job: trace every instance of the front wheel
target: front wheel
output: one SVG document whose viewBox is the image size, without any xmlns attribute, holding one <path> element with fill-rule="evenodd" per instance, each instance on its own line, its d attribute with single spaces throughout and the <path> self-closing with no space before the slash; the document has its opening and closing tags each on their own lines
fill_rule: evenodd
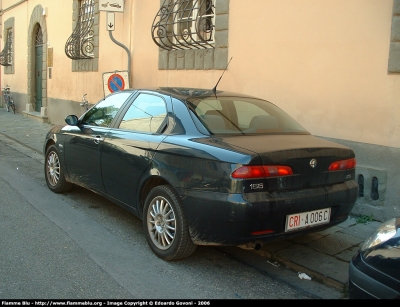
<svg viewBox="0 0 400 307">
<path fill-rule="evenodd" d="M 14 102 L 12 101 L 10 105 L 10 107 L 11 111 L 15 114 L 16 107 L 15 106 Z"/>
<path fill-rule="evenodd" d="M 160 258 L 166 260 L 178 260 L 187 257 L 193 253 L 197 247 L 192 241 L 189 233 L 187 221 L 178 197 L 176 193 L 168 185 L 154 187 L 146 198 L 144 208 L 143 225 L 148 243 L 153 252 Z"/>
<path fill-rule="evenodd" d="M 44 169 L 46 182 L 48 186 L 53 192 L 57 193 L 61 193 L 66 192 L 71 190 L 73 186 L 71 183 L 67 182 L 64 175 L 64 171 L 61 164 L 59 153 L 55 145 L 50 145 L 46 151 Z"/>
</svg>

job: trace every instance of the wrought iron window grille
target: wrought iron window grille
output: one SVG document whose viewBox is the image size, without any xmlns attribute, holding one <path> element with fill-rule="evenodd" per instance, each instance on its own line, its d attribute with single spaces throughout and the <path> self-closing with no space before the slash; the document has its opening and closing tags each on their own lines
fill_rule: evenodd
<svg viewBox="0 0 400 307">
<path fill-rule="evenodd" d="M 214 10 L 215 10 L 214 0 L 165 0 L 162 6 L 158 12 L 153 22 L 151 30 L 154 43 L 163 49 L 170 50 L 205 49 L 210 48 L 214 48 L 215 16 Z"/>
<path fill-rule="evenodd" d="M 13 47 L 12 49 L 13 43 L 13 34 L 12 29 L 8 29 L 6 35 L 7 39 L 5 43 L 4 47 L 1 53 L 0 54 L 0 65 L 5 66 L 12 66 L 13 62 Z"/>
<path fill-rule="evenodd" d="M 75 60 L 82 59 L 90 59 L 94 58 L 94 52 L 93 54 L 94 46 L 93 42 L 94 40 L 94 32 L 92 27 L 94 22 L 94 11 L 95 5 L 94 0 L 82 0 L 80 4 L 80 8 L 78 21 L 76 26 L 72 34 L 68 39 L 65 46 L 65 52 L 67 56 L 71 59 Z"/>
</svg>

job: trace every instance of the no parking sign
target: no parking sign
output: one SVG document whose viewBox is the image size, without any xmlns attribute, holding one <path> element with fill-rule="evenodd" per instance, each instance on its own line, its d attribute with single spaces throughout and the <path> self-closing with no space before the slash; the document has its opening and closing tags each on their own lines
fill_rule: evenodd
<svg viewBox="0 0 400 307">
<path fill-rule="evenodd" d="M 111 72 L 103 73 L 104 97 L 114 92 L 129 88 L 129 76 L 128 71 L 113 71 L 115 72 Z"/>
</svg>

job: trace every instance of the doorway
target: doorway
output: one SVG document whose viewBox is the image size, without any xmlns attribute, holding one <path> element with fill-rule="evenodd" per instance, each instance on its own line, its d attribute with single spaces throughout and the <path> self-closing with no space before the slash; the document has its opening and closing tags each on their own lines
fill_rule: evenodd
<svg viewBox="0 0 400 307">
<path fill-rule="evenodd" d="M 42 31 L 40 26 L 39 24 L 36 31 L 35 48 L 35 96 L 34 94 L 35 100 L 35 111 L 39 112 L 41 111 L 42 103 L 42 75 L 43 53 L 43 38 Z"/>
</svg>

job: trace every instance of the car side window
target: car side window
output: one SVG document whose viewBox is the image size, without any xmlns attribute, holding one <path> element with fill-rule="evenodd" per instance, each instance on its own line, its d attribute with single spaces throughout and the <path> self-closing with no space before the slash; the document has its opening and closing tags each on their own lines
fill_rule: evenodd
<svg viewBox="0 0 400 307">
<path fill-rule="evenodd" d="M 112 94 L 91 108 L 85 115 L 82 120 L 83 125 L 84 124 L 105 127 L 109 127 L 111 123 L 121 107 L 131 94 L 130 92 L 124 92 L 120 93 Z"/>
<path fill-rule="evenodd" d="M 149 133 L 161 133 L 161 132 L 166 124 L 165 119 L 166 119 L 167 111 L 165 101 L 161 97 L 154 95 L 142 93 L 135 100 L 129 108 L 122 120 L 120 124 L 119 128 L 123 129 L 132 130 Z"/>
</svg>

